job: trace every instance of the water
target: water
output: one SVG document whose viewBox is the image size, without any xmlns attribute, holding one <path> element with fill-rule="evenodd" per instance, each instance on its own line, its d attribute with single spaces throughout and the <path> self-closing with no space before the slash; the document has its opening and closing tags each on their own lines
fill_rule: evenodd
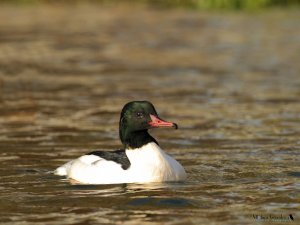
<svg viewBox="0 0 300 225">
<path fill-rule="evenodd" d="M 252 224 L 256 222 L 273 223 L 277 217 L 283 216 L 275 224 L 291 223 L 290 214 L 294 219 L 294 224 L 299 223 L 299 211 L 300 203 L 299 188 L 300 112 L 299 13 L 295 11 L 282 12 L 274 11 L 258 14 L 210 14 L 187 11 L 161 11 L 139 8 L 103 8 L 83 5 L 74 7 L 38 6 L 19 8 L 1 6 L 0 34 L 0 177 L 0 224 L 198 224 Z M 120 110 L 127 101 L 147 99 L 153 102 L 162 118 L 176 122 L 180 130 L 156 130 L 152 132 L 163 148 L 181 162 L 187 170 L 188 179 L 185 183 L 97 185 L 71 185 L 68 180 L 54 176 L 50 172 L 67 161 L 95 149 L 113 150 L 120 147 L 118 136 L 118 122 Z"/>
</svg>

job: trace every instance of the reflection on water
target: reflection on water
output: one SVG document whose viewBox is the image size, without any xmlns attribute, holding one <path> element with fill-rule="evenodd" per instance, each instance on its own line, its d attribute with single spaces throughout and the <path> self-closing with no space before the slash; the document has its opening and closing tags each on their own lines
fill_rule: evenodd
<svg viewBox="0 0 300 225">
<path fill-rule="evenodd" d="M 1 8 L 0 33 L 0 175 L 0 220 L 2 224 L 31 224 L 35 222 L 43 224 L 195 224 L 254 224 L 253 215 L 293 215 L 295 219 L 299 218 L 299 173 L 300 127 L 299 28 L 300 16 L 295 12 L 271 12 L 256 15 L 226 14 L 222 15 L 180 11 L 157 11 L 142 9 L 131 11 L 127 8 L 107 9 L 85 6 L 65 8 L 45 7 Z M 164 148 L 184 165 L 189 175 L 188 181 L 184 183 L 150 184 L 93 185 L 72 185 L 66 180 L 52 175 L 51 171 L 62 163 L 95 149 L 115 149 L 120 146 L 117 129 L 120 110 L 125 103 L 134 99 L 146 99 L 152 101 L 162 116 L 178 123 L 181 129 L 175 131 L 155 130 L 153 134 Z"/>
</svg>

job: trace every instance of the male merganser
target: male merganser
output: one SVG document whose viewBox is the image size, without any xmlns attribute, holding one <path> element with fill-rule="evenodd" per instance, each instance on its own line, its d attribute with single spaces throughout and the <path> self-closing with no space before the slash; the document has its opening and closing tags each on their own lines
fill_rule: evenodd
<svg viewBox="0 0 300 225">
<path fill-rule="evenodd" d="M 63 165 L 55 170 L 56 175 L 66 176 L 77 183 L 88 184 L 105 184 L 128 183 L 145 183 L 154 182 L 181 181 L 185 180 L 187 176 L 183 166 L 162 150 L 155 139 L 148 133 L 148 129 L 164 127 L 172 127 L 177 129 L 177 124 L 165 121 L 160 119 L 152 103 L 145 101 L 134 101 L 126 104 L 122 110 L 119 123 L 119 135 L 124 149 L 109 152 L 107 151 L 94 151 L 82 156 Z"/>
</svg>

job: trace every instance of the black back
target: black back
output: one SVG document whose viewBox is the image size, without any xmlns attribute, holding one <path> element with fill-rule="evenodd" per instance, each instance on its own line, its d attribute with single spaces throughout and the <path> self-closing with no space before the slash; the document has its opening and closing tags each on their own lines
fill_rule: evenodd
<svg viewBox="0 0 300 225">
<path fill-rule="evenodd" d="M 127 170 L 130 166 L 131 164 L 126 154 L 124 149 L 119 149 L 121 150 L 111 151 L 94 151 L 87 154 L 85 155 L 95 155 L 100 157 L 106 160 L 113 161 L 121 165 L 122 169 Z"/>
</svg>

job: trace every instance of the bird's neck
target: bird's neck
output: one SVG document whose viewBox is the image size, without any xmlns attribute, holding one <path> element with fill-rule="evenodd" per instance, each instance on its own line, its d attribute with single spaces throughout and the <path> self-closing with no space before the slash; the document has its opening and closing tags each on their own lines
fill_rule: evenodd
<svg viewBox="0 0 300 225">
<path fill-rule="evenodd" d="M 133 149 L 140 148 L 145 145 L 151 142 L 157 143 L 158 144 L 156 140 L 149 134 L 147 130 L 136 131 L 120 130 L 120 138 L 125 149 Z"/>
</svg>

